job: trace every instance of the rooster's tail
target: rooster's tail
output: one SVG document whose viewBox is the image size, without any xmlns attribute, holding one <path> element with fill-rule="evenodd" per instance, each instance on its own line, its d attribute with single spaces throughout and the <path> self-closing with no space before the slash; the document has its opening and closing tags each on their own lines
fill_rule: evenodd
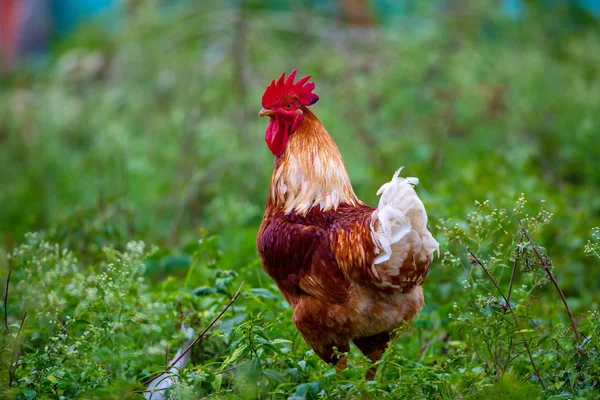
<svg viewBox="0 0 600 400">
<path fill-rule="evenodd" d="M 418 184 L 418 179 L 413 177 L 403 178 L 399 177 L 402 167 L 394 175 L 391 181 L 383 185 L 376 194 L 381 195 L 378 207 L 374 213 L 371 225 L 371 232 L 375 247 L 375 259 L 372 272 L 381 280 L 379 286 L 400 289 L 407 291 L 423 283 L 435 251 L 439 251 L 439 245 L 427 228 L 427 214 L 423 204 L 413 187 Z"/>
</svg>

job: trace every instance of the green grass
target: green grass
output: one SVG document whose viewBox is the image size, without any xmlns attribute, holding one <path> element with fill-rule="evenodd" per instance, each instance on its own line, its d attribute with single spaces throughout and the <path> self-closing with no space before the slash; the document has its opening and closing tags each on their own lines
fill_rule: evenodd
<svg viewBox="0 0 600 400">
<path fill-rule="evenodd" d="M 600 30 L 596 21 L 574 24 L 567 14 L 531 8 L 525 20 L 513 21 L 489 11 L 482 2 L 471 2 L 467 12 L 452 8 L 444 14 L 428 8 L 416 10 L 418 17 L 379 27 L 369 36 L 301 8 L 277 13 L 253 7 L 240 18 L 224 4 L 159 11 L 153 5 L 139 5 L 120 31 L 109 38 L 90 27 L 56 49 L 57 60 L 46 72 L 18 72 L 0 81 L 0 266 L 3 282 L 12 269 L 5 311 L 8 328 L 0 334 L 0 393 L 7 398 L 138 398 L 145 379 L 160 371 L 185 339 L 180 331 L 182 322 L 200 332 L 215 319 L 242 283 L 241 295 L 193 349 L 192 360 L 168 394 L 174 398 L 401 398 L 597 398 L 600 385 L 599 341 L 600 185 Z M 295 68 L 314 77 L 321 100 L 312 108 L 339 145 L 357 195 L 369 204 L 376 204 L 375 192 L 402 165 L 406 174 L 421 179 L 417 189 L 429 212 L 429 226 L 442 247 L 424 286 L 426 305 L 412 325 L 397 336 L 383 358 L 376 381 L 363 380 L 368 362 L 353 348 L 349 358 L 350 368 L 339 376 L 308 349 L 293 326 L 290 308 L 261 268 L 254 244 L 270 179 L 273 158 L 263 141 L 265 122 L 255 117 L 265 85 L 281 73 Z M 565 307 L 535 251 L 552 270 L 572 310 L 582 337 L 578 346 Z M 507 297 L 513 265 L 517 265 L 510 298 L 514 315 L 508 311 L 503 298 L 467 248 L 477 256 Z M 521 237 L 520 219 L 536 245 Z"/>
</svg>

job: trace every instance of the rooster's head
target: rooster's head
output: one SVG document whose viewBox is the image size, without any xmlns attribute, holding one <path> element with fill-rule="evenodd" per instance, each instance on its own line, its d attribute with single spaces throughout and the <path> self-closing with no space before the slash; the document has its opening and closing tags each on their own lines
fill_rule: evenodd
<svg viewBox="0 0 600 400">
<path fill-rule="evenodd" d="M 306 82 L 310 79 L 310 75 L 304 77 L 294 83 L 295 76 L 297 71 L 293 70 L 286 79 L 284 72 L 277 81 L 273 80 L 270 85 L 266 88 L 262 98 L 262 107 L 259 116 L 269 116 L 270 120 L 265 135 L 265 140 L 269 148 L 276 157 L 281 156 L 285 150 L 289 136 L 295 132 L 304 118 L 306 107 L 315 103 L 319 100 L 319 96 L 312 92 L 315 86 L 314 82 Z"/>
</svg>

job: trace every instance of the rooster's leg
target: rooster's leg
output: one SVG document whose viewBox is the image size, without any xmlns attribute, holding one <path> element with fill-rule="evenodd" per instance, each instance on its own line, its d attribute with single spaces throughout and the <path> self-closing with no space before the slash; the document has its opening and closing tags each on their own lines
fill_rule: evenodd
<svg viewBox="0 0 600 400">
<path fill-rule="evenodd" d="M 339 357 L 335 365 L 336 369 L 336 374 L 339 374 L 347 368 L 347 357 L 344 355 L 343 355 Z"/>
<path fill-rule="evenodd" d="M 355 339 L 354 338 L 354 343 L 364 355 L 370 359 L 373 364 L 380 360 L 387 347 L 390 337 L 389 332 L 385 332 L 368 337 Z M 366 380 L 373 380 L 377 371 L 377 365 L 372 365 L 367 372 L 365 376 Z"/>
<path fill-rule="evenodd" d="M 347 358 L 345 354 L 349 352 L 350 347 L 347 343 L 346 345 L 330 346 L 324 346 L 320 352 L 318 348 L 314 349 L 317 354 L 326 362 L 331 365 L 335 365 L 336 373 L 337 375 L 347 368 Z M 338 349 L 334 352 L 334 347 Z"/>
<path fill-rule="evenodd" d="M 349 344 L 345 344 L 347 345 L 337 346 L 337 352 L 333 352 L 333 348 L 332 350 L 331 359 L 330 363 L 335 363 L 336 374 L 339 374 L 347 368 L 347 358 L 346 354 L 349 352 L 350 348 Z"/>
</svg>

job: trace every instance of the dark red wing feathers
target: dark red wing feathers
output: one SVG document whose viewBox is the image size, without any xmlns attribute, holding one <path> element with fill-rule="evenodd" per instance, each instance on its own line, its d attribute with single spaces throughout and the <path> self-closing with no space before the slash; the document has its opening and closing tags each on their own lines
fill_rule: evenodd
<svg viewBox="0 0 600 400">
<path fill-rule="evenodd" d="M 257 244 L 266 272 L 273 278 L 288 301 L 293 305 L 297 297 L 304 293 L 313 296 L 326 303 L 334 304 L 343 302 L 347 300 L 350 283 L 345 277 L 338 266 L 330 246 L 328 228 L 331 224 L 326 214 L 319 211 L 310 213 L 306 216 L 302 216 L 292 213 L 287 215 L 280 212 L 273 213 L 267 221 L 263 222 L 264 226 L 257 239 Z"/>
</svg>

